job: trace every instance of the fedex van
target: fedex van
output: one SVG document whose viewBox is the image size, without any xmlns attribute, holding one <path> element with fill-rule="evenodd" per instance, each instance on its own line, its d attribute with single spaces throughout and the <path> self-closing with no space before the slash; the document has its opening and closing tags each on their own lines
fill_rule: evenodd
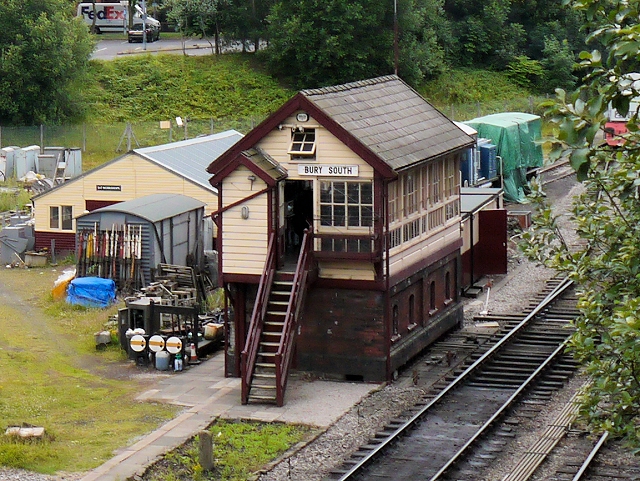
<svg viewBox="0 0 640 481">
<path fill-rule="evenodd" d="M 128 29 L 128 2 L 124 1 L 119 3 L 79 3 L 77 9 L 77 16 L 82 17 L 85 23 L 90 27 L 94 24 L 95 18 L 95 33 L 112 32 L 126 32 Z M 160 22 L 153 18 L 147 15 L 146 23 L 153 27 L 160 28 Z M 140 13 L 136 12 L 133 19 L 133 24 L 143 23 Z"/>
</svg>

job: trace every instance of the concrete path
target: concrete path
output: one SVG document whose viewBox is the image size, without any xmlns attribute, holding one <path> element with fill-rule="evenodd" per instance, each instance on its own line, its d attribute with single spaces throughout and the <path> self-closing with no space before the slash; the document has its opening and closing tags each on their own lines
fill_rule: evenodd
<svg viewBox="0 0 640 481">
<path fill-rule="evenodd" d="M 284 407 L 268 405 L 242 405 L 240 401 L 240 378 L 224 378 L 224 353 L 220 352 L 200 364 L 180 373 L 172 374 L 158 382 L 155 387 L 140 395 L 137 399 L 142 401 L 165 402 L 183 406 L 185 410 L 175 418 L 132 445 L 117 452 L 113 458 L 84 476 L 80 481 L 123 481 L 137 474 L 142 475 L 146 469 L 164 454 L 181 445 L 217 418 L 251 420 L 269 422 L 274 421 L 305 424 L 322 428 L 327 428 L 370 392 L 378 388 L 375 384 L 321 381 L 308 381 L 292 376 L 289 381 Z"/>
</svg>

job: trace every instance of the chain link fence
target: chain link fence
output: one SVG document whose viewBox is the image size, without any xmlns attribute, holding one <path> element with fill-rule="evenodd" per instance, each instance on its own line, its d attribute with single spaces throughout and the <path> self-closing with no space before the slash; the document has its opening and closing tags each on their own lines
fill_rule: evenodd
<svg viewBox="0 0 640 481">
<path fill-rule="evenodd" d="M 107 124 L 55 125 L 44 125 L 28 127 L 20 127 L 0 126 L 0 148 L 9 147 L 25 147 L 36 145 L 41 148 L 50 147 L 81 148 L 83 158 L 83 170 L 88 170 L 129 151 L 136 148 L 152 146 L 208 135 L 232 129 L 246 134 L 260 122 L 263 118 L 252 118 L 240 120 L 181 119 L 181 126 L 175 121 Z"/>
</svg>

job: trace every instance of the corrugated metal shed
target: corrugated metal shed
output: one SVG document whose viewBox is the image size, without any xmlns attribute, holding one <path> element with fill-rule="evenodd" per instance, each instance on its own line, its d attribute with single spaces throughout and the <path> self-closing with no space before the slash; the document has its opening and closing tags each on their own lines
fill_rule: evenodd
<svg viewBox="0 0 640 481">
<path fill-rule="evenodd" d="M 77 218 L 77 236 L 84 231 L 110 231 L 124 229 L 123 225 L 140 226 L 142 254 L 141 258 L 142 284 L 146 285 L 151 279 L 151 271 L 160 263 L 184 265 L 200 265 L 203 258 L 202 230 L 204 213 L 204 202 L 179 194 L 154 194 L 94 210 Z M 192 261 L 188 262 L 189 257 Z"/>
<path fill-rule="evenodd" d="M 391 167 L 396 170 L 402 170 L 422 161 L 440 156 L 452 151 L 472 145 L 474 140 L 469 136 L 398 77 L 393 75 L 336 86 L 300 91 L 304 96 L 366 146 Z"/>
<path fill-rule="evenodd" d="M 208 189 L 212 189 L 206 169 L 208 165 L 244 136 L 235 130 L 229 130 L 217 134 L 156 146 L 134 149 L 135 152 L 163 166 L 168 169 L 193 181 Z"/>
</svg>

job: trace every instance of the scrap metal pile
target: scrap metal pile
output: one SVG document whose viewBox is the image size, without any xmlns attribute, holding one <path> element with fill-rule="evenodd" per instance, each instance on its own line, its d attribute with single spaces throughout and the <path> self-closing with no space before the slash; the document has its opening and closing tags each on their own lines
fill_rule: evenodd
<svg viewBox="0 0 640 481">
<path fill-rule="evenodd" d="M 125 291 L 138 290 L 143 287 L 140 267 L 142 255 L 142 228 L 138 225 L 126 224 L 122 226 L 113 225 L 111 230 L 83 229 L 78 231 L 77 236 L 76 256 L 77 262 L 77 277 L 95 276 L 114 280 L 118 289 Z"/>
</svg>

